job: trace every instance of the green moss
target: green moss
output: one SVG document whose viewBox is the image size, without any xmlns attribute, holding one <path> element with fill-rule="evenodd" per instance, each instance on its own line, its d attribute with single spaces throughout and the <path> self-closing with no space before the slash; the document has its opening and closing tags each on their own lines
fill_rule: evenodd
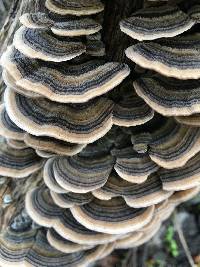
<svg viewBox="0 0 200 267">
<path fill-rule="evenodd" d="M 165 243 L 167 247 L 168 252 L 174 257 L 177 257 L 179 254 L 179 249 L 176 241 L 174 237 L 175 231 L 173 226 L 171 224 L 167 229 L 165 237 Z"/>
</svg>

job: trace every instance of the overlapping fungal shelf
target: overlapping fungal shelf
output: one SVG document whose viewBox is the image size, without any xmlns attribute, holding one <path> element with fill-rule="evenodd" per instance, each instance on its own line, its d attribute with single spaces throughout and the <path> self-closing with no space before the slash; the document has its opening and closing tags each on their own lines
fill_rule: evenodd
<svg viewBox="0 0 200 267">
<path fill-rule="evenodd" d="M 163 5 L 141 9 L 121 21 L 119 26 L 122 32 L 136 40 L 125 52 L 127 57 L 146 71 L 140 72 L 133 81 L 134 75 L 129 76 L 131 70 L 127 64 L 107 61 L 105 55 L 106 51 L 101 38 L 102 25 L 98 21 L 97 14 L 103 11 L 104 5 L 98 0 L 46 0 L 45 3 L 46 11 L 23 14 L 20 18 L 21 26 L 16 32 L 12 43 L 1 57 L 4 81 L 7 87 L 4 93 L 3 102 L 0 106 L 0 176 L 12 179 L 27 179 L 36 175 L 40 182 L 29 189 L 24 200 L 25 209 L 12 219 L 6 230 L 0 236 L 0 266 L 28 266 L 77 267 L 86 266 L 108 255 L 115 249 L 125 249 L 142 245 L 154 236 L 162 224 L 171 214 L 177 205 L 195 196 L 200 190 L 200 54 L 200 34 L 189 31 L 200 21 L 199 6 L 192 6 L 187 12 L 178 6 Z"/>
</svg>

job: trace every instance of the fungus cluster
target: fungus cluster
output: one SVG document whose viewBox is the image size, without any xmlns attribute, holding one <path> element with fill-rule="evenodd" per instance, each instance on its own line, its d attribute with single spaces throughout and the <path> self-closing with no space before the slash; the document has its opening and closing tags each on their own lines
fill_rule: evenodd
<svg viewBox="0 0 200 267">
<path fill-rule="evenodd" d="M 200 107 L 200 34 L 190 34 L 190 29 L 199 22 L 199 7 L 191 6 L 186 13 L 177 6 L 148 7 L 140 10 L 120 22 L 122 32 L 139 41 L 125 50 L 127 58 L 148 71 L 140 73 L 136 79 L 128 78 L 130 71 L 128 64 L 108 61 L 104 58 L 105 50 L 101 37 L 101 27 L 97 14 L 103 11 L 104 5 L 98 0 L 45 0 L 45 12 L 27 13 L 20 17 L 21 26 L 16 32 L 12 43 L 1 57 L 4 81 L 7 86 L 0 109 L 0 176 L 18 179 L 28 179 L 36 174 L 40 182 L 29 189 L 24 200 L 25 209 L 12 219 L 6 231 L 0 234 L 0 266 L 65 266 L 76 267 L 85 266 L 108 255 L 115 249 L 124 249 L 139 246 L 152 238 L 165 220 L 169 217 L 177 205 L 191 198 L 200 191 Z"/>
</svg>

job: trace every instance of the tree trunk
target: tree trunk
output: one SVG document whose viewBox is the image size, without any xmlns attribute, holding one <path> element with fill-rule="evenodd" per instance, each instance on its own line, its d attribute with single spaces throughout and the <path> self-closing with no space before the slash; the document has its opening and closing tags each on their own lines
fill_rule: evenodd
<svg viewBox="0 0 200 267">
<path fill-rule="evenodd" d="M 105 8 L 103 16 L 103 23 L 102 38 L 106 48 L 106 61 L 115 61 L 128 63 L 131 69 L 134 69 L 134 63 L 128 60 L 125 55 L 125 49 L 134 43 L 133 39 L 121 32 L 119 24 L 122 19 L 130 16 L 134 12 L 139 9 L 145 4 L 146 5 L 148 1 L 138 0 L 104 0 Z M 26 12 L 34 12 L 44 7 L 44 0 L 0 0 L 0 15 L 5 14 L 1 16 L 0 25 L 1 29 L 0 34 L 0 56 L 12 41 L 14 33 L 19 26 L 19 17 Z M 0 179 L 0 231 L 4 229 L 8 223 L 18 212 L 24 208 L 23 199 L 28 188 L 36 186 L 40 181 L 36 179 L 35 176 L 28 179 L 16 180 L 8 180 L 1 186 L 1 176 Z M 12 196 L 11 203 L 5 203 L 5 199 L 8 195 Z M 0 90 L 4 90 L 4 85 L 1 77 L 0 82 Z M 130 266 L 134 267 L 133 263 L 134 259 L 133 258 Z M 135 255 L 135 251 L 130 251 Z M 129 266 L 126 262 L 125 267 Z M 110 267 L 107 263 L 106 267 Z M 133 257 L 132 253 L 130 257 Z"/>
<path fill-rule="evenodd" d="M 134 43 L 133 39 L 129 37 L 122 32 L 121 32 L 119 24 L 121 20 L 129 16 L 134 12 L 139 9 L 143 7 L 143 1 L 139 0 L 105 0 L 105 8 L 103 28 L 103 40 L 105 44 L 106 48 L 106 55 L 107 59 L 111 61 L 126 62 L 128 61 L 126 57 L 124 52 L 127 47 Z"/>
</svg>

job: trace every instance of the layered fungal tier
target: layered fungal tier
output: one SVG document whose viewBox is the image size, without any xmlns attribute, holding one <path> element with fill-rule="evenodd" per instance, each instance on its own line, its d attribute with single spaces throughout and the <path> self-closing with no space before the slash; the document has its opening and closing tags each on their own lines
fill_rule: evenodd
<svg viewBox="0 0 200 267">
<path fill-rule="evenodd" d="M 124 51 L 127 57 L 136 64 L 133 70 L 127 63 L 108 60 L 102 36 L 104 4 L 97 0 L 45 0 L 44 9 L 33 13 L 24 13 L 19 20 L 21 24 L 14 36 L 13 42 L 1 56 L 2 76 L 6 87 L 0 108 L 0 176 L 4 179 L 24 181 L 25 191 L 20 199 L 23 209 L 18 211 L 0 235 L 0 266 L 85 267 L 106 256 L 116 249 L 126 249 L 139 246 L 150 240 L 158 231 L 177 206 L 198 194 L 200 190 L 200 118 L 199 114 L 200 90 L 200 35 L 194 30 L 199 21 L 199 5 L 194 5 L 184 9 L 179 6 L 165 4 L 142 8 L 121 21 L 118 25 L 123 33 L 129 36 L 129 47 Z"/>
</svg>

